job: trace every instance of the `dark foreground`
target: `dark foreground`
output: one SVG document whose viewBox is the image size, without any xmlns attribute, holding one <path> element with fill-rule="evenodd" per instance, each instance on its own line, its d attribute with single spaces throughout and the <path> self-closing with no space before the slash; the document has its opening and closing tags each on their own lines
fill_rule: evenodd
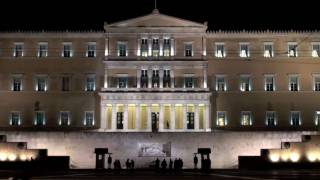
<svg viewBox="0 0 320 180">
<path fill-rule="evenodd" d="M 148 179 L 153 180 L 164 179 L 168 180 L 187 179 L 199 179 L 203 180 L 210 179 L 224 180 L 233 179 L 253 180 L 268 179 L 320 179 L 320 170 L 294 170 L 264 171 L 231 170 L 214 170 L 206 174 L 199 172 L 191 170 L 186 170 L 182 173 L 177 174 L 175 173 L 170 173 L 156 172 L 149 170 L 136 170 L 132 172 L 121 171 L 120 173 L 116 173 L 108 171 L 82 170 L 70 170 L 66 172 L 39 172 L 33 175 L 29 174 L 29 178 L 16 178 L 19 179 L 30 179 L 53 180 L 57 179 L 61 180 L 66 179 L 82 180 L 109 179 L 125 180 L 138 179 Z M 10 177 L 17 176 L 24 177 L 27 175 L 25 173 L 13 171 L 0 171 L 0 179 L 9 179 Z"/>
</svg>

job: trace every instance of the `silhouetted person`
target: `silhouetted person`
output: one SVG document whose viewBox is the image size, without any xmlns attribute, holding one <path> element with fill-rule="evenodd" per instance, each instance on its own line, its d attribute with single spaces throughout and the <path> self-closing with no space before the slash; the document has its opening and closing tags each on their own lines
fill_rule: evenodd
<svg viewBox="0 0 320 180">
<path fill-rule="evenodd" d="M 133 160 L 131 160 L 130 163 L 130 168 L 133 169 L 134 169 L 135 164 Z"/>
<path fill-rule="evenodd" d="M 164 158 L 161 164 L 161 167 L 163 171 L 165 171 L 167 167 L 167 163 L 165 159 Z"/>
<path fill-rule="evenodd" d="M 174 163 L 174 171 L 177 172 L 178 170 L 178 162 L 177 158 L 175 158 Z"/>
<path fill-rule="evenodd" d="M 157 158 L 155 162 L 155 168 L 157 171 L 160 167 L 160 160 Z"/>
<path fill-rule="evenodd" d="M 126 164 L 126 169 L 129 169 L 130 167 L 130 163 L 129 159 L 127 159 Z"/>
<path fill-rule="evenodd" d="M 193 159 L 194 163 L 194 169 L 197 169 L 198 159 L 196 155 L 194 157 L 194 161 Z"/>
<path fill-rule="evenodd" d="M 169 164 L 169 169 L 172 170 L 173 166 L 173 162 L 171 158 L 170 157 Z"/>
<path fill-rule="evenodd" d="M 110 154 L 107 160 L 108 165 L 108 169 L 111 169 L 112 160 L 112 156 L 111 158 Z"/>
</svg>

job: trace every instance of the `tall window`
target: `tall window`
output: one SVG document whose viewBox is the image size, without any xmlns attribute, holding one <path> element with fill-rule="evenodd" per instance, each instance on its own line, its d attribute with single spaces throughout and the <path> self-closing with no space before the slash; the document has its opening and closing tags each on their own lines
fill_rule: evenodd
<svg viewBox="0 0 320 180">
<path fill-rule="evenodd" d="M 48 43 L 46 42 L 42 42 L 38 43 L 38 55 L 37 53 L 38 57 L 47 57 L 48 55 Z"/>
<path fill-rule="evenodd" d="M 125 42 L 118 42 L 118 56 L 122 57 L 127 56 L 128 56 L 127 45 L 127 43 Z"/>
<path fill-rule="evenodd" d="M 315 75 L 313 76 L 314 82 L 314 91 L 320 91 L 320 74 Z"/>
<path fill-rule="evenodd" d="M 312 57 L 319 57 L 320 55 L 320 42 L 313 42 L 312 45 L 312 55 L 311 53 Z"/>
<path fill-rule="evenodd" d="M 265 43 L 264 44 L 264 57 L 269 58 L 273 57 L 274 56 L 273 47 L 273 43 L 271 42 L 267 42 Z"/>
<path fill-rule="evenodd" d="M 141 38 L 141 56 L 146 57 L 148 56 L 148 39 L 147 38 L 143 38 L 142 40 Z"/>
<path fill-rule="evenodd" d="M 250 43 L 240 43 L 240 57 L 245 58 L 250 57 L 249 44 Z"/>
<path fill-rule="evenodd" d="M 241 114 L 241 125 L 244 126 L 251 126 L 252 124 L 252 115 L 251 111 L 242 111 Z"/>
<path fill-rule="evenodd" d="M 159 51 L 160 47 L 159 44 L 159 39 L 158 38 L 154 38 L 153 40 L 152 38 L 152 56 L 157 57 L 159 56 Z"/>
<path fill-rule="evenodd" d="M 240 78 L 240 91 L 244 92 L 245 91 L 250 91 L 252 90 L 251 85 L 251 76 L 249 75 L 241 75 Z"/>
<path fill-rule="evenodd" d="M 170 39 L 169 38 L 165 38 L 163 42 L 163 56 L 167 57 L 170 56 L 170 52 L 171 48 Z"/>
<path fill-rule="evenodd" d="M 193 56 L 193 44 L 191 43 L 185 43 L 185 56 L 189 57 Z"/>
<path fill-rule="evenodd" d="M 47 75 L 36 75 L 35 80 L 35 90 L 38 91 L 47 91 L 48 87 L 48 79 Z"/>
<path fill-rule="evenodd" d="M 289 75 L 289 91 L 299 91 L 299 79 L 298 75 Z"/>
<path fill-rule="evenodd" d="M 95 91 L 96 86 L 95 85 L 95 74 L 88 74 L 86 78 L 85 89 L 87 91 Z"/>
<path fill-rule="evenodd" d="M 46 124 L 45 119 L 45 115 L 44 111 L 37 111 L 35 112 L 34 121 L 34 125 L 39 126 L 44 126 Z"/>
<path fill-rule="evenodd" d="M 69 58 L 73 56 L 72 47 L 72 43 L 70 42 L 64 42 L 63 44 L 62 57 Z"/>
<path fill-rule="evenodd" d="M 265 75 L 265 91 L 274 91 L 275 89 L 275 82 L 274 75 Z"/>
<path fill-rule="evenodd" d="M 70 112 L 68 111 L 60 111 L 59 124 L 61 126 L 69 126 L 71 122 L 70 117 Z"/>
<path fill-rule="evenodd" d="M 159 70 L 160 69 L 155 69 L 153 70 L 152 71 L 152 88 L 158 88 L 160 85 Z"/>
<path fill-rule="evenodd" d="M 15 57 L 23 57 L 24 55 L 24 43 L 20 42 L 16 42 L 15 44 L 14 42 L 14 46 L 13 55 Z"/>
<path fill-rule="evenodd" d="M 315 125 L 318 126 L 320 125 L 320 111 L 315 111 L 314 120 Z"/>
<path fill-rule="evenodd" d="M 148 70 L 146 69 L 142 69 L 141 72 L 141 77 L 140 82 L 141 88 L 147 88 L 148 86 Z"/>
<path fill-rule="evenodd" d="M 10 114 L 9 124 L 12 126 L 20 126 L 21 122 L 20 112 L 18 111 L 12 111 Z"/>
<path fill-rule="evenodd" d="M 12 81 L 11 90 L 14 91 L 22 91 L 22 76 L 24 75 L 20 74 L 15 74 L 13 75 L 12 76 Z"/>
<path fill-rule="evenodd" d="M 83 121 L 84 125 L 85 126 L 94 126 L 95 122 L 94 121 L 94 112 L 92 111 L 87 111 L 85 112 L 84 123 Z"/>
<path fill-rule="evenodd" d="M 226 89 L 226 84 L 225 75 L 217 75 L 216 78 L 216 91 L 226 91 L 227 87 Z"/>
<path fill-rule="evenodd" d="M 274 111 L 267 111 L 266 114 L 266 125 L 269 126 L 276 126 L 277 122 L 276 116 L 276 112 Z"/>
<path fill-rule="evenodd" d="M 288 45 L 288 57 L 298 57 L 297 47 L 297 43 L 295 42 L 289 42 Z"/>
<path fill-rule="evenodd" d="M 225 46 L 224 43 L 215 43 L 215 57 L 220 58 L 222 58 L 226 56 L 225 50 Z"/>
<path fill-rule="evenodd" d="M 164 69 L 163 72 L 163 87 L 165 88 L 169 88 L 171 86 L 171 82 L 170 71 L 169 69 Z"/>
<path fill-rule="evenodd" d="M 96 42 L 90 42 L 87 44 L 87 48 L 86 55 L 88 57 L 96 57 Z"/>
<path fill-rule="evenodd" d="M 291 111 L 290 114 L 290 125 L 293 126 L 300 126 L 301 124 L 301 116 L 300 111 Z"/>
<path fill-rule="evenodd" d="M 70 80 L 70 76 L 63 76 L 62 79 L 62 89 L 60 90 L 65 91 L 70 91 L 71 87 L 70 88 L 71 85 Z"/>
<path fill-rule="evenodd" d="M 217 116 L 216 125 L 220 127 L 223 127 L 227 125 L 227 119 L 226 112 L 224 111 L 217 111 Z"/>
<path fill-rule="evenodd" d="M 193 75 L 185 75 L 184 80 L 184 84 L 185 88 L 194 88 L 194 79 Z"/>
</svg>

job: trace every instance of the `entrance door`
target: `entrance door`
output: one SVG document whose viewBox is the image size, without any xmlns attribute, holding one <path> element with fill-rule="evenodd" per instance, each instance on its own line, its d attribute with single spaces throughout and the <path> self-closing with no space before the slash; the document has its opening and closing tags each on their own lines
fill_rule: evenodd
<svg viewBox="0 0 320 180">
<path fill-rule="evenodd" d="M 152 115 L 151 121 L 152 119 L 152 132 L 158 132 L 159 120 L 159 112 L 152 112 L 151 117 Z"/>
<path fill-rule="evenodd" d="M 194 129 L 194 112 L 187 112 L 187 129 Z"/>
</svg>

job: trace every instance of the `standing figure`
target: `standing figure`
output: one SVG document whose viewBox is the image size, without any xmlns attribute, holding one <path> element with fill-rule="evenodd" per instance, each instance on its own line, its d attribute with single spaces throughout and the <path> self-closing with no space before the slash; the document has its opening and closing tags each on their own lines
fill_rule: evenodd
<svg viewBox="0 0 320 180">
<path fill-rule="evenodd" d="M 193 159 L 194 163 L 194 169 L 197 169 L 198 159 L 195 153 L 194 160 Z"/>
</svg>

